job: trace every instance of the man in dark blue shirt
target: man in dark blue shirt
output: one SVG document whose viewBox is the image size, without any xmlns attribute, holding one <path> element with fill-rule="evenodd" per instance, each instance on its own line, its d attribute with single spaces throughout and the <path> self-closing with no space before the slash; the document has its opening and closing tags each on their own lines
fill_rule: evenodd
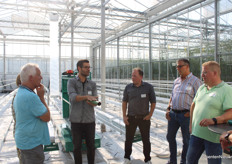
<svg viewBox="0 0 232 164">
<path fill-rule="evenodd" d="M 126 134 L 124 164 L 130 164 L 130 156 L 132 152 L 132 143 L 137 126 L 138 127 L 139 127 L 142 139 L 144 150 L 143 150 L 145 158 L 145 163 L 151 163 L 150 160 L 151 160 L 150 153 L 151 149 L 150 138 L 150 118 L 151 118 L 155 108 L 156 102 L 156 98 L 154 90 L 152 85 L 148 83 L 142 81 L 143 77 L 143 71 L 139 68 L 134 68 L 132 74 L 132 81 L 133 83 L 127 85 L 124 91 L 123 96 L 122 108 L 123 112 L 123 120 L 126 126 Z M 150 107 L 150 111 L 149 108 L 149 103 L 151 103 Z M 127 113 L 127 109 L 128 107 L 128 111 Z"/>
</svg>

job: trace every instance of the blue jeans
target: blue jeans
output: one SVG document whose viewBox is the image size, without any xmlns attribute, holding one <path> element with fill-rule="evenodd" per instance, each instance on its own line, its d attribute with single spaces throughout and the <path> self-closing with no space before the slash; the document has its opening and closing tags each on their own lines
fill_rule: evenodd
<svg viewBox="0 0 232 164">
<path fill-rule="evenodd" d="M 187 154 L 187 164 L 198 164 L 198 160 L 199 160 L 201 156 L 205 149 L 206 153 L 208 162 L 208 164 L 221 164 L 222 149 L 220 143 L 213 143 L 209 141 L 203 139 L 195 136 L 193 135 L 191 135 L 189 143 L 189 148 Z"/>
<path fill-rule="evenodd" d="M 129 125 L 126 125 L 126 134 L 125 149 L 125 153 L 124 158 L 130 159 L 130 156 L 132 152 L 132 144 L 134 137 L 134 136 L 137 126 L 139 127 L 142 139 L 143 145 L 143 151 L 145 158 L 144 162 L 145 161 L 146 162 L 151 160 L 150 152 L 151 152 L 150 134 L 150 120 L 143 120 L 143 118 L 139 119 L 135 118 L 131 118 L 129 115 L 128 123 L 129 121 Z"/>
<path fill-rule="evenodd" d="M 171 110 L 169 114 L 171 119 L 171 120 L 168 121 L 168 125 L 167 140 L 169 142 L 170 158 L 170 163 L 175 164 L 177 163 L 177 152 L 176 135 L 179 128 L 180 126 L 181 128 L 181 129 L 183 140 L 183 146 L 181 160 L 181 164 L 185 164 L 186 162 L 186 156 L 188 148 L 190 135 L 189 132 L 189 117 L 185 117 L 184 114 L 186 113 L 176 113 L 172 111 Z"/>
<path fill-rule="evenodd" d="M 95 140 L 94 142 L 95 134 L 95 122 L 91 123 L 71 123 L 72 136 L 74 148 L 73 152 L 74 156 L 75 164 L 82 164 L 82 154 L 81 150 L 82 146 L 82 139 L 85 138 L 87 150 L 87 154 L 88 164 L 94 164 L 95 154 Z"/>
</svg>

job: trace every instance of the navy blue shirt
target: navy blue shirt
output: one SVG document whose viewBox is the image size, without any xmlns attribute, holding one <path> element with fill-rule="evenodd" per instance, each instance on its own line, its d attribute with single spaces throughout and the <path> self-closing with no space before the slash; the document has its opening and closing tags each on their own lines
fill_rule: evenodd
<svg viewBox="0 0 232 164">
<path fill-rule="evenodd" d="M 149 102 L 152 103 L 156 103 L 156 98 L 153 86 L 151 84 L 142 81 L 142 84 L 138 87 L 137 87 L 132 83 L 127 85 L 125 88 L 123 95 L 123 101 L 127 102 L 128 104 L 128 114 L 129 116 L 142 115 L 148 115 L 149 113 Z"/>
</svg>

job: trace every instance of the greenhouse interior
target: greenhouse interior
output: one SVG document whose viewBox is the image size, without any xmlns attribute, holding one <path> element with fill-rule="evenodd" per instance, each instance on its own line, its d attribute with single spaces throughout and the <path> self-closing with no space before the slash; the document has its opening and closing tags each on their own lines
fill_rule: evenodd
<svg viewBox="0 0 232 164">
<path fill-rule="evenodd" d="M 51 111 L 51 120 L 48 124 L 50 133 L 58 144 L 60 150 L 45 152 L 45 163 L 74 163 L 73 153 L 66 147 L 67 143 L 62 139 L 61 126 L 70 127 L 69 118 L 63 115 L 70 107 L 69 99 L 65 97 L 66 93 L 65 89 L 67 84 L 64 74 L 68 69 L 77 72 L 77 62 L 82 59 L 89 59 L 91 80 L 96 82 L 98 97 L 102 104 L 95 107 L 96 123 L 96 132 L 99 137 L 100 146 L 96 148 L 95 159 L 95 164 L 117 164 L 123 162 L 124 156 L 125 126 L 124 128 L 122 106 L 123 92 L 127 84 L 131 83 L 132 69 L 138 67 L 143 70 L 143 81 L 149 82 L 154 88 L 157 101 L 151 124 L 151 163 L 167 163 L 169 156 L 169 146 L 166 138 L 167 130 L 167 122 L 165 115 L 171 94 L 174 80 L 179 77 L 177 66 L 177 61 L 184 58 L 189 60 L 191 73 L 202 80 L 202 64 L 208 61 L 215 61 L 220 64 L 221 72 L 221 80 L 232 86 L 232 0 L 0 0 L 0 107 L 1 132 L 0 139 L 0 163 L 19 163 L 16 150 L 16 146 L 13 135 L 13 124 L 11 110 L 12 98 L 17 89 L 15 80 L 24 65 L 28 63 L 37 63 L 41 71 L 42 83 L 46 89 L 46 100 Z M 133 143 L 132 164 L 138 164 L 143 163 L 143 147 L 141 141 Z M 177 138 L 177 160 L 180 162 L 182 146 L 182 134 L 178 131 Z M 207 164 L 207 157 L 204 153 L 199 162 Z M 231 159 L 222 157 L 222 163 L 231 163 Z M 88 164 L 85 150 L 83 156 L 83 162 Z"/>
</svg>

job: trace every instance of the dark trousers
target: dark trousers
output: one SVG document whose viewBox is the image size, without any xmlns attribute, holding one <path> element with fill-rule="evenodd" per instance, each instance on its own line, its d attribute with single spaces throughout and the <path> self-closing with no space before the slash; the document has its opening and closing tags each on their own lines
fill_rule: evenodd
<svg viewBox="0 0 232 164">
<path fill-rule="evenodd" d="M 172 111 L 170 111 L 170 116 L 171 120 L 168 121 L 168 126 L 167 139 L 169 143 L 170 157 L 170 163 L 175 164 L 177 164 L 177 150 L 176 135 L 179 128 L 181 128 L 182 135 L 183 141 L 183 145 L 181 159 L 181 164 L 186 164 L 186 156 L 189 144 L 190 135 L 189 132 L 189 121 L 190 121 L 189 117 L 184 117 L 185 113 L 176 113 Z"/>
<path fill-rule="evenodd" d="M 75 164 L 82 164 L 82 154 L 81 150 L 82 146 L 82 139 L 85 138 L 86 142 L 87 150 L 87 154 L 88 164 L 94 164 L 95 154 L 95 144 L 94 140 L 95 136 L 95 122 L 91 123 L 71 123 L 71 127 L 73 140 L 74 150 L 73 152 L 74 156 Z"/>
<path fill-rule="evenodd" d="M 44 163 L 45 155 L 44 157 L 43 145 L 38 145 L 40 146 L 37 146 L 34 148 L 26 150 L 21 150 L 21 162 L 24 164 L 42 164 Z"/>
<path fill-rule="evenodd" d="M 151 150 L 150 137 L 150 120 L 143 120 L 143 118 L 139 119 L 131 117 L 130 116 L 128 120 L 129 124 L 130 125 L 126 125 L 126 133 L 125 150 L 125 154 L 124 158 L 130 159 L 130 156 L 132 152 L 132 144 L 135 133 L 137 127 L 139 127 L 140 132 L 141 134 L 143 145 L 143 151 L 145 158 L 144 162 L 145 161 L 146 162 L 151 160 L 150 154 Z"/>
</svg>

